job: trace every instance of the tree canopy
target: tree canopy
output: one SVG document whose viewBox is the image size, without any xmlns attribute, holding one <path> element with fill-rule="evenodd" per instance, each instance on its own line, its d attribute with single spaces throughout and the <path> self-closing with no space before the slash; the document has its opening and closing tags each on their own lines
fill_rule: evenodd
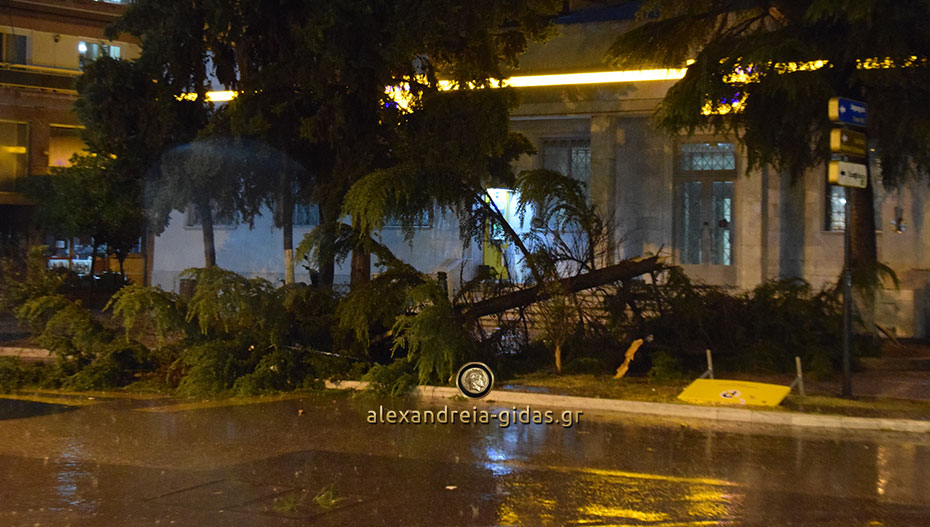
<svg viewBox="0 0 930 527">
<path fill-rule="evenodd" d="M 705 128 L 736 138 L 747 151 L 750 168 L 768 164 L 790 172 L 795 179 L 829 159 L 829 122 L 826 109 L 828 98 L 842 96 L 867 102 L 869 115 L 867 132 L 880 160 L 882 177 L 886 186 L 897 185 L 911 177 L 928 173 L 930 166 L 930 56 L 930 2 L 889 2 L 881 0 L 648 0 L 638 11 L 638 26 L 619 36 L 608 54 L 617 67 L 665 66 L 682 67 L 689 58 L 694 60 L 684 77 L 670 89 L 655 114 L 660 127 L 671 133 L 690 132 Z M 853 192 L 851 225 L 854 261 L 866 263 L 876 260 L 871 187 Z"/>
<path fill-rule="evenodd" d="M 925 103 L 930 93 L 930 34 L 925 30 L 930 19 L 930 5 L 926 2 L 888 2 L 877 0 L 746 1 L 742 0 L 654 0 L 645 3 L 639 11 L 641 25 L 620 36 L 609 51 L 614 64 L 623 67 L 650 64 L 681 68 L 687 59 L 694 59 L 683 79 L 670 89 L 658 112 L 658 122 L 668 132 L 691 131 L 708 125 L 718 132 L 735 134 L 746 147 L 752 167 L 768 162 L 797 173 L 829 159 L 826 100 L 837 95 L 865 101 L 869 106 L 868 135 L 874 140 L 881 159 L 883 179 L 891 185 L 930 168 L 930 106 Z M 717 110 L 739 99 L 742 111 L 705 115 L 702 111 L 709 104 Z"/>
<path fill-rule="evenodd" d="M 237 133 L 256 137 L 293 156 L 314 179 L 312 199 L 321 205 L 321 221 L 330 229 L 343 216 L 344 199 L 351 186 L 367 175 L 411 165 L 410 155 L 419 156 L 406 123 L 424 109 L 428 101 L 454 100 L 466 105 L 470 100 L 463 97 L 438 98 L 440 76 L 454 85 L 483 86 L 503 76 L 503 68 L 514 64 L 531 39 L 544 38 L 561 3 L 551 0 L 494 0 L 478 6 L 459 2 L 365 0 L 313 3 L 279 0 L 271 4 L 254 0 L 231 3 L 197 1 L 180 4 L 163 0 L 139 0 L 110 30 L 111 37 L 126 31 L 142 40 L 142 55 L 139 60 L 169 92 L 196 94 L 197 101 L 204 101 L 211 77 L 244 95 L 229 105 Z M 509 105 L 497 103 L 467 108 L 472 112 L 487 111 L 484 118 L 496 122 L 505 117 Z M 352 255 L 359 279 L 368 280 L 367 251 L 360 245 Z M 433 144 L 461 140 L 456 130 L 434 128 Z M 385 88 L 401 86 L 408 102 L 404 109 Z M 320 252 L 332 255 L 334 239 L 320 236 Z M 283 182 L 267 187 L 276 194 L 295 186 Z M 332 282 L 332 267 L 321 269 L 324 281 Z M 510 98 L 504 91 L 495 91 L 484 98 Z M 355 227 L 364 231 L 370 226 L 353 216 Z M 398 217 L 406 221 L 414 217 L 410 208 Z M 468 162 L 460 154 L 446 160 Z M 418 200 L 421 211 L 428 203 Z"/>
</svg>

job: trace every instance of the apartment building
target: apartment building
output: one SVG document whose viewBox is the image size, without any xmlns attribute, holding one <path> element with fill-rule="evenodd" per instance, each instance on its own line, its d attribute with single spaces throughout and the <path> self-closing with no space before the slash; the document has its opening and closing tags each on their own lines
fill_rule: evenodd
<svg viewBox="0 0 930 527">
<path fill-rule="evenodd" d="M 84 65 L 104 55 L 120 58 L 132 58 L 138 55 L 138 46 L 131 42 L 111 42 L 104 35 L 104 29 L 124 11 L 126 1 L 60 0 L 9 0 L 0 4 L 0 244 L 15 245 L 41 241 L 55 246 L 58 264 L 70 266 L 81 272 L 89 269 L 89 249 L 85 243 L 89 240 L 40 239 L 30 220 L 33 205 L 20 192 L 22 178 L 30 174 L 47 174 L 50 167 L 67 165 L 71 156 L 85 147 L 78 135 L 80 125 L 73 110 L 76 94 L 74 84 Z M 135 263 L 135 271 L 142 270 L 141 263 Z"/>
</svg>

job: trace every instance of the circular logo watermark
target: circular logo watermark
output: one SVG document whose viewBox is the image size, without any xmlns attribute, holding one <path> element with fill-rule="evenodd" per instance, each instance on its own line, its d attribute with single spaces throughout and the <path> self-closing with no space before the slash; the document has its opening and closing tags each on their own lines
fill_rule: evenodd
<svg viewBox="0 0 930 527">
<path fill-rule="evenodd" d="M 471 362 L 462 366 L 458 372 L 456 378 L 456 384 L 462 394 L 467 397 L 477 399 L 485 397 L 491 390 L 494 383 L 494 379 L 492 371 L 485 364 L 478 362 Z"/>
</svg>

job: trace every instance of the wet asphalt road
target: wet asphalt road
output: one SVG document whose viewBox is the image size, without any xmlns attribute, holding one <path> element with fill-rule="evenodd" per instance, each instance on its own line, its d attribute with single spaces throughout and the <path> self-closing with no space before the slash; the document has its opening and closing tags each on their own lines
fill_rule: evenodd
<svg viewBox="0 0 930 527">
<path fill-rule="evenodd" d="M 378 400 L 329 394 L 271 403 L 161 412 L 138 411 L 148 406 L 173 404 L 165 400 L 97 400 L 95 406 L 69 407 L 0 399 L 0 526 L 181 526 L 400 525 L 769 526 L 930 526 L 930 439 L 902 435 L 822 433 L 759 429 L 748 435 L 695 423 L 659 423 L 623 417 L 581 416 L 581 423 L 568 429 L 555 425 L 446 424 L 367 424 L 367 411 L 379 408 L 441 408 L 432 403 Z M 471 409 L 471 403 L 449 403 L 450 408 Z"/>
</svg>

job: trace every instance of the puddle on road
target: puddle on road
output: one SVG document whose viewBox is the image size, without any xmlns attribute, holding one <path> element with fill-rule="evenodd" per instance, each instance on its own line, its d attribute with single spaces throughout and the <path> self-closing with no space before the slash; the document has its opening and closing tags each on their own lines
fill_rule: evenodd
<svg viewBox="0 0 930 527">
<path fill-rule="evenodd" d="M 0 396 L 0 420 L 13 419 L 21 419 L 46 415 L 74 410 L 76 405 L 53 402 L 46 400 L 35 400 L 35 398 L 20 397 Z"/>
<path fill-rule="evenodd" d="M 384 400 L 325 393 L 272 400 L 257 399 L 261 404 L 199 404 L 185 411 L 139 412 L 132 410 L 154 404 L 174 404 L 172 400 L 96 400 L 98 405 L 75 407 L 0 398 L 0 413 L 21 405 L 19 418 L 0 419 L 0 525 L 63 525 L 79 517 L 93 516 L 93 526 L 144 524 L 162 518 L 174 518 L 179 524 L 276 525 L 311 519 L 315 525 L 377 524 L 398 525 L 568 525 L 770 525 L 821 519 L 828 510 L 836 525 L 863 527 L 880 520 L 885 525 L 908 525 L 912 517 L 930 514 L 930 483 L 922 469 L 930 464 L 929 445 L 898 440 L 828 438 L 787 432 L 779 436 L 752 435 L 651 424 L 584 419 L 573 428 L 539 425 L 368 425 L 366 415 L 373 408 L 439 408 L 439 404 L 405 399 Z M 320 507 L 312 500 L 330 487 L 330 507 Z M 470 409 L 473 404 L 449 402 L 449 408 Z"/>
</svg>

